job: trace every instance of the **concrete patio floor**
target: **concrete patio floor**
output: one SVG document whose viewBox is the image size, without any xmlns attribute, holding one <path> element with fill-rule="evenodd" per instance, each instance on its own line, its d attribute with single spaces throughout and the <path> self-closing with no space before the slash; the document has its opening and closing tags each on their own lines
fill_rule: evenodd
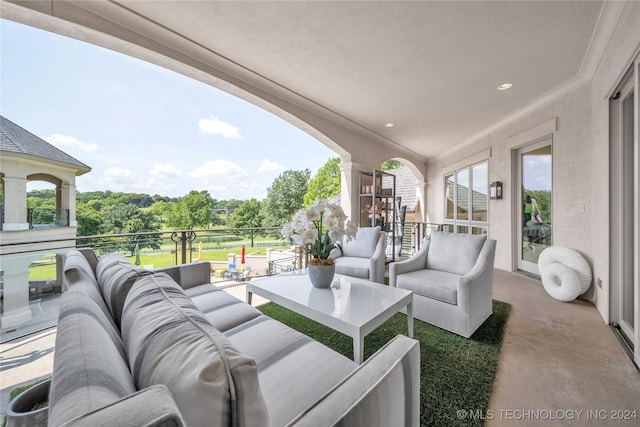
<svg viewBox="0 0 640 427">
<path fill-rule="evenodd" d="M 506 271 L 496 270 L 494 284 L 494 299 L 509 302 L 512 306 L 488 413 L 480 413 L 474 408 L 461 408 L 455 416 L 459 418 L 484 417 L 487 426 L 534 425 L 640 426 L 640 373 L 636 368 L 592 304 L 578 300 L 571 303 L 558 302 L 547 295 L 539 281 Z M 13 388 L 52 374 L 55 332 L 55 328 L 25 338 L 0 344 L 0 380 L 1 410 L 4 415 L 9 393 Z M 226 291 L 245 301 L 245 285 L 241 283 L 225 287 Z M 255 296 L 252 305 L 261 305 L 265 300 Z M 631 417 L 636 410 L 636 419 L 619 420 L 615 418 Z"/>
</svg>

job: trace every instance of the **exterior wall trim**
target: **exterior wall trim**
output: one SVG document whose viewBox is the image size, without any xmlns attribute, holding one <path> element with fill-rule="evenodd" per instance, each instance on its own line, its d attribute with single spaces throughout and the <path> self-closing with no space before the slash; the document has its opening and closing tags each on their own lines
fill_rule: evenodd
<svg viewBox="0 0 640 427">
<path fill-rule="evenodd" d="M 507 139 L 506 145 L 506 149 L 513 150 L 529 144 L 536 140 L 548 135 L 552 135 L 557 129 L 557 118 L 554 118 L 550 120 L 518 134 Z"/>
</svg>

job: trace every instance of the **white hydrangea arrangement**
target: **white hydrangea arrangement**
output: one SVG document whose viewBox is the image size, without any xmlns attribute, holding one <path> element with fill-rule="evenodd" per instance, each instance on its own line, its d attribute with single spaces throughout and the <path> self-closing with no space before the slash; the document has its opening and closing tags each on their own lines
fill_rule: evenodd
<svg viewBox="0 0 640 427">
<path fill-rule="evenodd" d="M 290 239 L 296 245 L 306 245 L 313 258 L 311 264 L 331 265 L 334 261 L 328 258 L 332 249 L 339 248 L 342 252 L 341 241 L 345 235 L 350 240 L 355 237 L 357 229 L 356 225 L 349 221 L 339 205 L 330 203 L 323 199 L 317 199 L 312 206 L 306 209 L 301 209 L 294 214 L 291 222 L 284 224 L 280 234 L 286 239 Z"/>
</svg>

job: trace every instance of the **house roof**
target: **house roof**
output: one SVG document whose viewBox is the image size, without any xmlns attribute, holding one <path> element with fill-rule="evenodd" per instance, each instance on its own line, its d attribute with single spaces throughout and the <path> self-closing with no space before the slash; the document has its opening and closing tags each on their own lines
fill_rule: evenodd
<svg viewBox="0 0 640 427">
<path fill-rule="evenodd" d="M 83 173 L 90 171 L 91 167 L 73 157 L 2 116 L 0 116 L 0 152 L 10 152 L 34 156 L 39 158 L 64 164 L 75 168 Z"/>
<path fill-rule="evenodd" d="M 400 206 L 407 206 L 407 211 L 414 211 L 418 202 L 416 191 L 416 178 L 407 166 L 403 166 L 397 169 L 386 171 L 396 176 L 396 197 L 401 197 Z"/>
</svg>

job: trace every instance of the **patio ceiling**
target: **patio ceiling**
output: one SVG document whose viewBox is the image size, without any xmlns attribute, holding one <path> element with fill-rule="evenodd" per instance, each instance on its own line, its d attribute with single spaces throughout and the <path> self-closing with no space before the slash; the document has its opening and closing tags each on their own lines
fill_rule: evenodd
<svg viewBox="0 0 640 427">
<path fill-rule="evenodd" d="M 134 33 L 128 40 L 161 52 L 166 48 L 186 63 L 193 59 L 212 68 L 217 77 L 227 74 L 259 90 L 310 110 L 315 113 L 405 148 L 426 160 L 471 140 L 525 107 L 566 86 L 586 81 L 595 66 L 591 56 L 604 2 L 598 1 L 420 2 L 146 2 L 125 0 L 108 3 L 76 2 L 54 2 L 48 13 L 82 23 L 77 10 L 89 11 Z M 514 84 L 510 90 L 498 91 L 497 86 L 506 82 Z M 162 45 L 160 49 L 149 44 L 145 40 Z M 229 90 L 227 83 L 217 85 Z M 384 127 L 390 121 L 395 127 Z"/>
</svg>

